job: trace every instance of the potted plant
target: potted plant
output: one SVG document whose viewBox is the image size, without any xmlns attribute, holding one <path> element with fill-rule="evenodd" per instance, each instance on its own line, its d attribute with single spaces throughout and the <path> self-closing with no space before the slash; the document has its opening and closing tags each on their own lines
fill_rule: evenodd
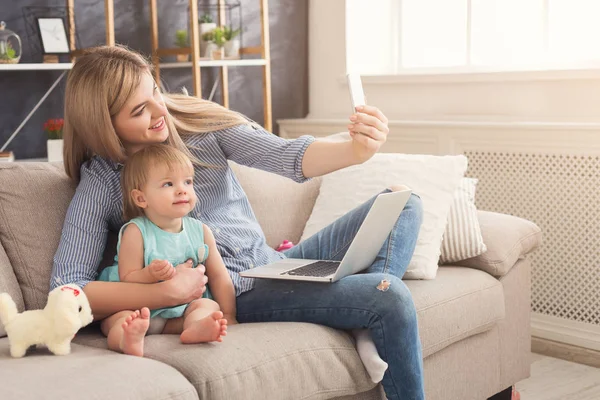
<svg viewBox="0 0 600 400">
<path fill-rule="evenodd" d="M 203 34 L 201 43 L 205 43 L 203 52 L 200 52 L 207 58 L 212 58 L 212 51 L 214 50 L 218 50 L 218 47 L 213 43 L 214 35 L 213 31 L 210 31 Z"/>
<path fill-rule="evenodd" d="M 175 43 L 177 47 L 182 48 L 189 48 L 188 34 L 187 30 L 177 30 L 176 33 L 176 38 Z M 184 62 L 189 60 L 189 54 L 177 54 L 176 57 L 178 62 Z"/>
<path fill-rule="evenodd" d="M 240 29 L 232 30 L 229 26 L 224 26 L 223 31 L 224 37 L 226 41 L 225 46 L 224 44 L 225 57 L 232 58 L 239 58 L 240 42 L 238 38 L 239 32 L 240 34 Z"/>
<path fill-rule="evenodd" d="M 226 42 L 224 31 L 224 28 L 218 27 L 213 30 L 213 38 L 212 42 L 216 47 L 216 49 L 213 49 L 210 56 L 214 59 L 224 59 L 224 46 Z"/>
<path fill-rule="evenodd" d="M 63 140 L 62 138 L 64 121 L 61 117 L 60 119 L 51 119 L 47 120 L 44 124 L 44 130 L 46 131 L 48 139 L 47 142 L 47 146 L 48 162 L 63 161 Z"/>
<path fill-rule="evenodd" d="M 211 31 L 217 27 L 217 25 L 210 14 L 203 14 L 199 21 L 200 23 L 199 25 L 200 35 L 202 35 L 207 32 Z"/>
<path fill-rule="evenodd" d="M 205 33 L 202 38 L 203 40 L 207 42 L 207 46 L 205 52 L 205 57 L 216 59 L 223 59 L 224 55 L 223 47 L 226 41 L 224 37 L 224 33 L 222 28 L 218 27 L 213 30 L 213 31 Z"/>
<path fill-rule="evenodd" d="M 0 64 L 14 64 L 19 62 L 21 55 L 21 41 L 18 35 L 16 35 L 12 30 L 6 29 L 6 25 L 4 21 L 0 21 Z"/>
<path fill-rule="evenodd" d="M 207 41 L 203 40 L 204 35 L 209 32 L 213 31 L 218 25 L 215 23 L 211 14 L 204 14 L 199 20 L 199 35 L 201 40 L 200 43 L 200 54 L 206 53 L 206 49 L 208 45 Z"/>
<path fill-rule="evenodd" d="M 16 56 L 16 51 L 15 51 L 10 43 L 6 43 L 4 46 L 0 43 L 0 63 L 12 63 L 10 64 L 18 63 L 19 59 L 20 58 Z"/>
</svg>

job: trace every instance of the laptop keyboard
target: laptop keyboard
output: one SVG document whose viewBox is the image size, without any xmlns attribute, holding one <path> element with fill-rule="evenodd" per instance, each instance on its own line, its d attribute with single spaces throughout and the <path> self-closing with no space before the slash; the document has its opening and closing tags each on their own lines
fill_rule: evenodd
<svg viewBox="0 0 600 400">
<path fill-rule="evenodd" d="M 324 277 L 335 273 L 341 262 L 335 261 L 317 261 L 285 272 L 281 275 L 307 276 L 316 277 Z"/>
</svg>

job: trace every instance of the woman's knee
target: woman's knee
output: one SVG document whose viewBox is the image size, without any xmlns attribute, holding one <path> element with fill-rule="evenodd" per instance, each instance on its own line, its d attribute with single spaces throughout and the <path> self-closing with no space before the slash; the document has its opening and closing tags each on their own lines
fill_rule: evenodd
<svg viewBox="0 0 600 400">
<path fill-rule="evenodd" d="M 388 189 L 392 191 L 393 192 L 399 191 L 410 190 L 409 186 L 398 184 L 394 185 L 391 185 Z"/>
<path fill-rule="evenodd" d="M 423 211 L 422 208 L 422 202 L 420 196 L 412 192 L 409 198 L 406 203 L 405 210 L 409 209 L 414 210 L 417 214 L 421 215 Z M 399 184 L 395 185 L 391 185 L 388 189 L 393 192 L 411 190 L 408 186 Z"/>
<path fill-rule="evenodd" d="M 422 213 L 422 207 L 423 209 L 421 197 L 414 193 L 411 193 L 411 195 L 408 200 L 406 206 L 419 211 L 419 213 Z"/>
<path fill-rule="evenodd" d="M 409 211 L 413 215 L 413 219 L 420 225 L 422 221 L 423 215 L 423 207 L 421 198 L 417 194 L 412 193 L 409 198 L 402 213 Z"/>
<path fill-rule="evenodd" d="M 376 290 L 383 293 L 381 297 L 385 297 L 385 301 L 379 301 L 376 303 L 377 313 L 383 316 L 393 315 L 405 321 L 416 321 L 416 311 L 411 292 L 403 281 L 399 278 L 395 276 L 386 274 L 381 274 L 381 279 L 376 284 Z"/>
</svg>

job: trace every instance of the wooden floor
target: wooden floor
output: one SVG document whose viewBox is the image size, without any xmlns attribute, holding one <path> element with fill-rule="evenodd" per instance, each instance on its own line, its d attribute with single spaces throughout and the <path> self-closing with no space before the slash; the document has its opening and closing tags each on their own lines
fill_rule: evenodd
<svg viewBox="0 0 600 400">
<path fill-rule="evenodd" d="M 517 389 L 521 395 L 521 400 L 600 400 L 600 369 L 584 365 L 536 354 L 532 354 L 531 378 L 517 383 Z"/>
</svg>

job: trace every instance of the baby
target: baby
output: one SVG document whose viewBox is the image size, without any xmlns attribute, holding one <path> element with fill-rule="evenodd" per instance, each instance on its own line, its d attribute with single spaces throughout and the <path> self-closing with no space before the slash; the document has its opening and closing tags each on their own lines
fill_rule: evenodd
<svg viewBox="0 0 600 400">
<path fill-rule="evenodd" d="M 145 334 L 180 334 L 181 343 L 221 342 L 226 334 L 228 320 L 235 323 L 236 307 L 234 286 L 216 246 L 214 237 L 210 229 L 199 221 L 187 216 L 195 207 L 197 200 L 193 185 L 194 171 L 191 161 L 183 152 L 171 146 L 159 144 L 148 146 L 134 153 L 127 161 L 121 176 L 125 220 L 130 221 L 121 227 L 114 265 L 103 270 L 97 280 L 143 283 L 154 283 L 171 279 L 180 268 L 190 268 L 203 262 L 210 285 L 202 298 L 175 307 L 150 310 L 146 307 L 139 310 L 128 310 L 119 312 L 103 320 L 101 326 L 103 333 L 107 336 L 109 348 L 130 355 L 143 356 Z"/>
</svg>

